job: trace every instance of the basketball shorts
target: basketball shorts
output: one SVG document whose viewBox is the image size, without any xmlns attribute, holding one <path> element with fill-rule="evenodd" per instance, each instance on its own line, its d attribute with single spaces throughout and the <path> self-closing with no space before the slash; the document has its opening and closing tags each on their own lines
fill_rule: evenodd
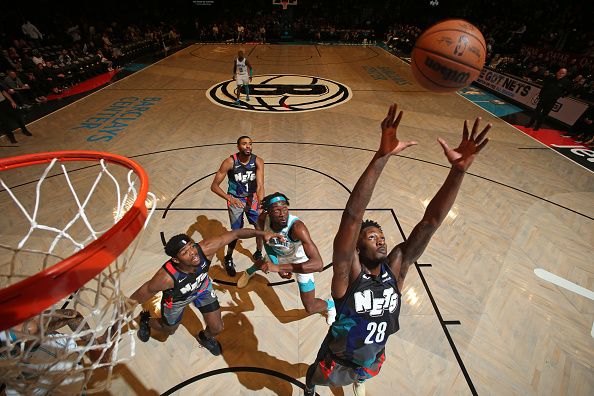
<svg viewBox="0 0 594 396">
<path fill-rule="evenodd" d="M 339 359 L 330 353 L 326 353 L 322 360 L 318 360 L 308 368 L 307 375 L 308 384 L 325 386 L 338 387 L 349 385 L 357 381 L 361 382 L 374 377 L 378 374 L 385 359 L 385 355 L 383 352 L 376 361 L 369 367 L 359 367 L 344 361 L 338 362 Z"/>
<path fill-rule="evenodd" d="M 243 228 L 244 224 L 243 214 L 245 213 L 247 217 L 249 223 L 253 225 L 257 224 L 257 222 L 259 215 L 259 203 L 256 193 L 251 196 L 245 197 L 234 197 L 241 201 L 244 205 L 243 208 L 231 206 L 229 200 L 227 203 L 230 222 L 231 228 L 233 230 Z"/>
<path fill-rule="evenodd" d="M 249 75 L 245 74 L 236 74 L 236 82 L 237 86 L 245 85 L 249 85 Z"/>
<path fill-rule="evenodd" d="M 203 289 L 197 291 L 184 300 L 171 302 L 164 299 L 161 300 L 161 318 L 164 323 L 169 326 L 173 326 L 177 324 L 181 321 L 185 307 L 193 302 L 196 307 L 203 313 L 213 312 L 220 308 L 217 297 L 212 287 L 212 282 L 209 278 L 207 286 Z"/>
</svg>

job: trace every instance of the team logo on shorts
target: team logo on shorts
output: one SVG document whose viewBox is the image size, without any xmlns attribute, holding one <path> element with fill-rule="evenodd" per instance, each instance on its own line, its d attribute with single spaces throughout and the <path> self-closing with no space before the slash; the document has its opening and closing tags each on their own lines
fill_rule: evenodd
<svg viewBox="0 0 594 396">
<path fill-rule="evenodd" d="M 206 95 L 212 102 L 218 105 L 244 111 L 279 113 L 313 111 L 333 107 L 346 102 L 351 99 L 352 95 L 350 88 L 338 82 L 314 76 L 283 74 L 254 75 L 249 87 L 250 100 L 247 101 L 245 86 L 238 87 L 235 80 L 230 80 L 219 83 L 207 90 Z M 240 104 L 236 103 L 236 89 L 241 89 Z"/>
</svg>

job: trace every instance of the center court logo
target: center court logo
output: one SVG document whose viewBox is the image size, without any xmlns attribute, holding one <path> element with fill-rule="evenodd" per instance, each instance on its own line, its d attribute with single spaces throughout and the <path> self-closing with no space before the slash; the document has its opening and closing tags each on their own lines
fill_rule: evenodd
<svg viewBox="0 0 594 396">
<path fill-rule="evenodd" d="M 274 113 L 301 112 L 319 110 L 330 108 L 346 102 L 351 99 L 352 95 L 350 88 L 338 82 L 318 77 L 302 75 L 284 74 L 255 75 L 249 86 L 250 101 L 246 100 L 245 88 L 242 88 L 240 105 L 235 104 L 237 87 L 235 80 L 230 80 L 219 83 L 207 90 L 206 95 L 214 104 L 237 110 Z"/>
</svg>

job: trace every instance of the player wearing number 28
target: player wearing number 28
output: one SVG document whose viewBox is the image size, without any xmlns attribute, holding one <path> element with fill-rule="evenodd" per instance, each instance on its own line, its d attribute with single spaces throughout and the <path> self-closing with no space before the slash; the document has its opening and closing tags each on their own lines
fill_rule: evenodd
<svg viewBox="0 0 594 396">
<path fill-rule="evenodd" d="M 333 246 L 333 274 L 331 290 L 336 305 L 337 317 L 322 344 L 315 362 L 309 367 L 306 377 L 306 395 L 313 395 L 315 385 L 332 386 L 342 386 L 353 384 L 355 395 L 365 395 L 364 381 L 378 374 L 385 359 L 384 351 L 388 337 L 399 329 L 398 319 L 401 306 L 401 292 L 408 269 L 420 256 L 453 205 L 466 171 L 478 153 L 487 143 L 486 135 L 491 125 L 487 126 L 478 134 L 479 121 L 477 117 L 470 133 L 465 120 L 462 140 L 457 148 L 451 150 L 443 139 L 438 139 L 451 166 L 449 173 L 444 183 L 428 206 L 422 219 L 413 229 L 408 239 L 388 251 L 384 235 L 380 225 L 373 221 L 362 219 L 378 179 L 389 159 L 417 142 L 398 140 L 396 131 L 402 117 L 401 111 L 396 118 L 396 105 L 392 105 L 381 125 L 382 133 L 380 147 L 356 184 L 347 202 Z"/>
</svg>

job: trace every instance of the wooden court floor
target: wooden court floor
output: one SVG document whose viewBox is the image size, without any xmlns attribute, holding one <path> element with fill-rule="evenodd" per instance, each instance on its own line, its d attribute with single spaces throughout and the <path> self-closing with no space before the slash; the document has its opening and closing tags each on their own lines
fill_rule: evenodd
<svg viewBox="0 0 594 396">
<path fill-rule="evenodd" d="M 291 200 L 291 211 L 305 222 L 327 265 L 331 260 L 331 244 L 349 193 L 378 145 L 381 121 L 390 103 L 396 102 L 405 113 L 399 131 L 401 138 L 420 142 L 390 161 L 377 186 L 366 215 L 381 223 L 391 247 L 409 234 L 447 174 L 447 162 L 436 139 L 439 135 L 454 146 L 460 137 L 463 120 L 479 116 L 492 124 L 491 141 L 472 166 L 452 210 L 416 266 L 409 273 L 402 295 L 401 330 L 389 339 L 383 372 L 367 383 L 367 395 L 594 395 L 594 305 L 591 298 L 594 287 L 594 175 L 559 155 L 456 94 L 431 94 L 414 83 L 408 65 L 379 48 L 358 46 L 194 45 L 31 124 L 32 139 L 17 135 L 19 147 L 0 147 L 1 157 L 34 152 L 73 149 L 109 151 L 133 158 L 147 170 L 158 207 L 122 284 L 130 294 L 165 262 L 162 239 L 184 231 L 198 240 L 229 229 L 224 202 L 210 191 L 211 179 L 224 158 L 236 151 L 235 142 L 240 135 L 252 136 L 254 152 L 265 160 L 265 193 L 284 192 Z M 222 356 L 214 357 L 200 347 L 194 337 L 204 325 L 200 313 L 189 308 L 177 333 L 167 338 L 158 334 L 147 343 L 137 342 L 136 358 L 116 367 L 111 395 L 158 395 L 170 390 L 177 395 L 299 395 L 307 366 L 312 363 L 327 329 L 323 315 L 307 316 L 300 303 L 296 283 L 282 283 L 276 274 L 257 274 L 245 289 L 238 290 L 221 266 L 222 250 L 210 267 L 223 313 Z M 231 79 L 233 58 L 240 47 L 246 54 L 262 91 L 241 107 L 226 107 L 210 95 L 211 89 Z M 239 272 L 251 265 L 254 240 L 242 241 L 234 257 Z M 13 172 L 4 178 L 22 194 L 33 188 L 28 172 Z M 572 286 L 560 287 L 536 276 L 534 269 L 545 270 L 591 291 L 590 295 Z M 330 296 L 330 268 L 316 275 L 316 294 L 322 298 Z M 319 395 L 352 395 L 352 389 L 317 388 Z M 13 221 L 6 195 L 2 193 L 3 225 Z M 306 91 L 314 85 L 326 87 L 328 92 Z M 61 200 L 58 192 L 46 201 Z M 113 211 L 107 203 L 102 210 Z"/>
</svg>

